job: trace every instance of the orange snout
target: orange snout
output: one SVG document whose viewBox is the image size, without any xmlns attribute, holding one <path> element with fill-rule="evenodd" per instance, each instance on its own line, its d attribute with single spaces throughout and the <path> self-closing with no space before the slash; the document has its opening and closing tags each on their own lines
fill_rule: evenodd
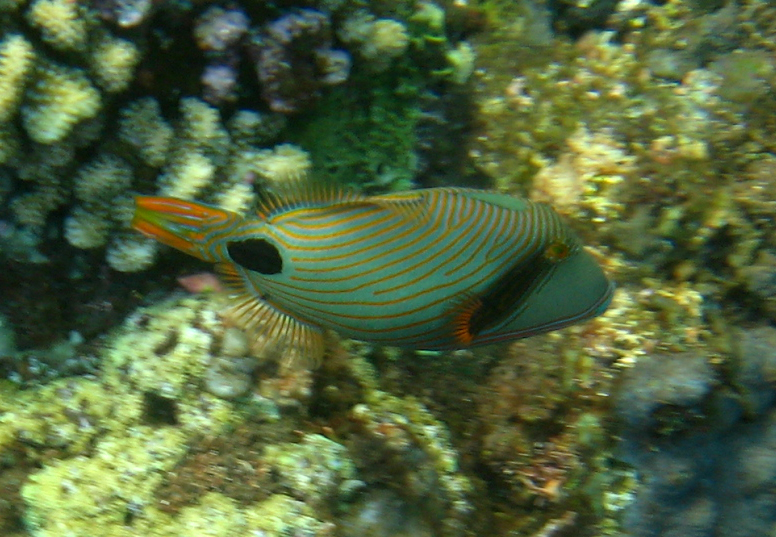
<svg viewBox="0 0 776 537">
<path fill-rule="evenodd" d="M 236 216 L 231 213 L 212 206 L 175 198 L 151 196 L 135 196 L 135 210 L 131 224 L 133 228 L 145 235 L 188 254 L 204 260 L 212 260 L 203 247 L 207 233 L 227 223 Z"/>
</svg>

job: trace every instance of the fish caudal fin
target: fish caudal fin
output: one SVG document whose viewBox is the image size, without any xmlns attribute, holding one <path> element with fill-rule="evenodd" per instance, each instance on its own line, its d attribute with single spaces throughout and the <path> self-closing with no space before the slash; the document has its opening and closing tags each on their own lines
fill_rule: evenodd
<svg viewBox="0 0 776 537">
<path fill-rule="evenodd" d="M 207 235 L 234 222 L 239 217 L 231 212 L 207 205 L 170 197 L 135 196 L 135 210 L 131 224 L 134 229 L 169 246 L 200 259 L 213 262 L 218 260 L 206 247 Z"/>
</svg>

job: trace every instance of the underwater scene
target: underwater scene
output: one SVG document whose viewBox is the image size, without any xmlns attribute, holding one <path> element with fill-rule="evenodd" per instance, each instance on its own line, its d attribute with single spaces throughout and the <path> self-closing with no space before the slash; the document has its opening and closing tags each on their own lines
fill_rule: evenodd
<svg viewBox="0 0 776 537">
<path fill-rule="evenodd" d="M 776 533 L 776 2 L 756 0 L 0 0 L 0 537 L 759 537 Z"/>
</svg>

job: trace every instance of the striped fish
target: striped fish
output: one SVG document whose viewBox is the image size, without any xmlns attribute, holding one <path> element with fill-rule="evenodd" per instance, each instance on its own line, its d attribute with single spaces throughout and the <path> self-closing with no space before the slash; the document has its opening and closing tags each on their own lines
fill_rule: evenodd
<svg viewBox="0 0 776 537">
<path fill-rule="evenodd" d="M 583 249 L 577 237 L 549 206 L 492 192 L 465 189 L 439 188 L 372 197 L 313 188 L 286 195 L 268 194 L 254 213 L 245 217 L 208 205 L 167 197 L 138 196 L 132 226 L 145 235 L 215 265 L 235 301 L 228 317 L 259 339 L 291 345 L 314 363 L 324 354 L 324 329 L 331 329 L 348 338 L 413 349 L 440 350 L 463 348 L 519 338 L 558 329 L 603 313 L 611 299 L 614 288 L 592 256 Z"/>
</svg>

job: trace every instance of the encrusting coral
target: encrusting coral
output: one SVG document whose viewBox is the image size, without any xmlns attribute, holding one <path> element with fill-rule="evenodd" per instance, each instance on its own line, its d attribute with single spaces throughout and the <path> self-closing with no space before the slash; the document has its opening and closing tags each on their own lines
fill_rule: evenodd
<svg viewBox="0 0 776 537">
<path fill-rule="evenodd" d="M 329 380 L 333 383 L 359 383 L 363 389 L 361 401 L 343 419 L 345 440 L 324 436 L 304 426 L 310 398 L 302 396 L 294 406 L 287 401 L 296 377 L 276 378 L 261 371 L 262 383 L 286 383 L 281 391 L 262 389 L 270 398 L 259 395 L 256 387 L 227 400 L 209 393 L 213 375 L 221 374 L 211 366 L 221 359 L 236 359 L 248 349 L 246 343 L 225 329 L 216 312 L 219 303 L 212 294 L 174 299 L 136 312 L 106 344 L 100 370 L 94 376 L 59 380 L 41 389 L 18 393 L 3 386 L 0 392 L 0 451 L 19 450 L 19 458 L 40 463 L 25 480 L 20 492 L 25 508 L 25 521 L 34 536 L 52 536 L 67 531 L 78 533 L 99 524 L 103 535 L 162 535 L 180 527 L 204 524 L 221 536 L 260 530 L 279 536 L 293 528 L 332 529 L 345 507 L 363 491 L 382 487 L 391 472 L 404 466 L 402 502 L 423 501 L 444 536 L 466 535 L 465 522 L 471 513 L 468 480 L 458 472 L 456 456 L 444 427 L 417 400 L 396 398 L 377 389 L 374 373 L 363 359 L 357 358 Z M 204 473 L 192 481 L 190 472 L 197 471 L 201 443 L 226 442 L 223 448 L 202 448 L 209 458 Z M 234 484 L 222 478 L 214 468 L 251 473 L 255 482 Z M 177 483 L 178 472 L 189 477 L 184 483 Z M 381 469 L 376 462 L 390 460 L 389 467 Z M 55 411 L 55 420 L 40 418 Z M 245 457 L 253 461 L 246 469 Z"/>
</svg>

